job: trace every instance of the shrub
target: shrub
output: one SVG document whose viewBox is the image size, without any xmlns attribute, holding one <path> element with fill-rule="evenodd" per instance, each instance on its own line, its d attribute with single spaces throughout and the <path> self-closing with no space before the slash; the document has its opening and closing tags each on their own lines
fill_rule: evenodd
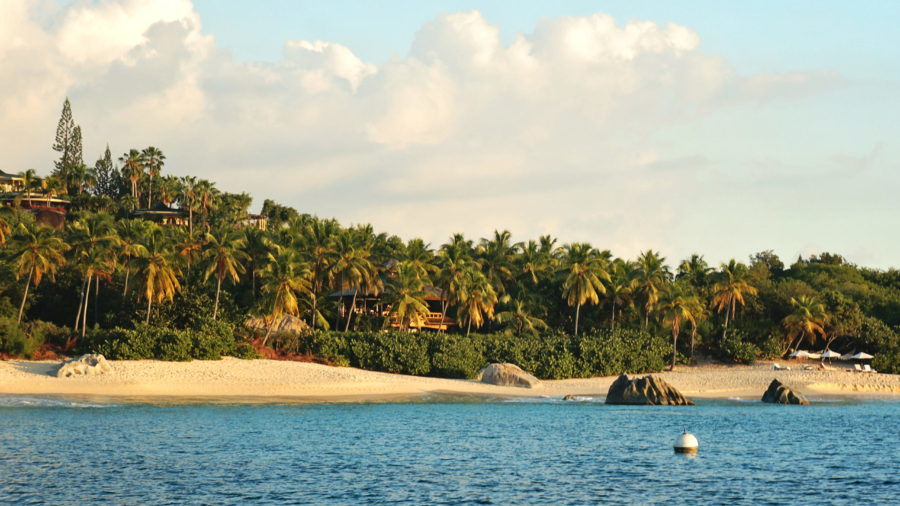
<svg viewBox="0 0 900 506">
<path fill-rule="evenodd" d="M 750 343 L 744 342 L 743 333 L 739 330 L 735 330 L 727 334 L 719 352 L 721 360 L 739 362 L 746 365 L 751 365 L 755 363 L 759 354 L 759 348 Z"/>
<path fill-rule="evenodd" d="M 439 377 L 449 378 L 474 379 L 480 369 L 488 364 L 471 339 L 460 336 L 450 336 L 439 334 L 428 334 L 429 348 L 428 353 L 431 358 L 431 375 Z"/>
<path fill-rule="evenodd" d="M 351 352 L 350 362 L 361 368 L 386 372 L 416 375 L 423 375 L 428 373 L 431 367 L 426 344 L 417 334 L 398 332 L 388 332 L 386 333 L 352 333 L 348 334 L 349 347 Z"/>
<path fill-rule="evenodd" d="M 29 336 L 24 329 L 25 325 L 20 325 L 12 318 L 0 319 L 0 337 L 2 341 L 0 348 L 3 352 L 29 359 L 33 357 L 34 352 L 44 343 L 45 333 L 40 329 Z"/>
<path fill-rule="evenodd" d="M 252 359 L 258 359 L 262 357 L 256 350 L 253 346 L 248 343 L 239 343 L 235 348 L 233 354 L 234 357 L 247 360 Z"/>
</svg>

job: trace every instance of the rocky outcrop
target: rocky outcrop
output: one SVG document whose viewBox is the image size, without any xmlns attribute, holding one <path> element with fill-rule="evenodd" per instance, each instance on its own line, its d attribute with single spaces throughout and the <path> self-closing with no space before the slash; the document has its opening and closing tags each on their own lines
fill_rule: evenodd
<svg viewBox="0 0 900 506">
<path fill-rule="evenodd" d="M 566 395 L 563 399 L 565 401 L 574 401 L 576 400 L 574 395 L 568 394 L 570 395 Z"/>
<path fill-rule="evenodd" d="M 307 330 L 309 326 L 302 320 L 292 315 L 285 315 L 274 322 L 271 333 L 274 335 L 281 333 L 289 333 L 298 334 Z M 264 318 L 259 317 L 248 319 L 247 324 L 248 327 L 265 332 L 268 330 L 267 323 Z"/>
<path fill-rule="evenodd" d="M 622 374 L 610 387 L 606 399 L 606 404 L 629 405 L 696 405 L 692 401 L 684 397 L 680 392 L 663 380 L 657 377 L 651 376 L 630 380 L 626 374 Z"/>
<path fill-rule="evenodd" d="M 510 364 L 492 364 L 479 371 L 476 380 L 494 385 L 501 386 L 529 388 L 538 388 L 542 385 L 538 379 L 524 371 L 516 365 Z"/>
<path fill-rule="evenodd" d="M 111 367 L 108 363 L 103 355 L 95 354 L 86 354 L 77 358 L 64 362 L 57 373 L 57 378 L 63 378 L 78 375 L 97 375 L 106 373 L 111 371 Z"/>
<path fill-rule="evenodd" d="M 35 209 L 31 211 L 37 223 L 51 227 L 59 230 L 63 230 L 67 216 L 61 212 L 48 209 Z"/>
<path fill-rule="evenodd" d="M 792 404 L 801 405 L 809 405 L 808 400 L 801 394 L 793 390 L 776 379 L 775 378 L 769 386 L 766 392 L 763 394 L 762 401 L 768 403 Z"/>
</svg>

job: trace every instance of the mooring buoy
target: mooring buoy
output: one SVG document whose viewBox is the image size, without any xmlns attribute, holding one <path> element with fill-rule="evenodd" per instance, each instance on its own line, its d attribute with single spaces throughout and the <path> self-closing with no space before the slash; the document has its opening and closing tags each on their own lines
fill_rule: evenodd
<svg viewBox="0 0 900 506">
<path fill-rule="evenodd" d="M 685 425 L 683 434 L 678 435 L 674 444 L 674 451 L 677 453 L 697 453 L 699 445 L 697 438 L 693 435 L 686 432 L 686 427 Z"/>
</svg>

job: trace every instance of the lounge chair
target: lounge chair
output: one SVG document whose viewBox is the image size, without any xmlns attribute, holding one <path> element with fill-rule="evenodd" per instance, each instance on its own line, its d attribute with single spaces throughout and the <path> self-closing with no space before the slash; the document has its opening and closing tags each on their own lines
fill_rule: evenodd
<svg viewBox="0 0 900 506">
<path fill-rule="evenodd" d="M 871 368 L 870 367 L 868 364 L 866 364 L 863 369 L 865 372 L 870 373 L 877 373 L 877 371 Z"/>
<path fill-rule="evenodd" d="M 859 364 L 854 364 L 855 372 L 859 372 L 860 373 L 864 372 L 864 371 Z"/>
</svg>

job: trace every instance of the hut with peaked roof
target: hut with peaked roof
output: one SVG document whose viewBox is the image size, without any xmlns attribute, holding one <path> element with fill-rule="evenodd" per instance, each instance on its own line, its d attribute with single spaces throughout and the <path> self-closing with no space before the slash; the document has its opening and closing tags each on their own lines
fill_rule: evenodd
<svg viewBox="0 0 900 506">
<path fill-rule="evenodd" d="M 17 175 L 11 174 L 1 171 L 0 172 L 0 192 L 4 193 L 17 192 L 24 189 L 24 182 L 23 178 Z"/>
<path fill-rule="evenodd" d="M 188 215 L 187 211 L 170 207 L 163 203 L 159 202 L 151 208 L 147 209 L 139 209 L 132 212 L 130 217 L 154 222 L 161 225 L 180 226 L 188 226 Z"/>
<path fill-rule="evenodd" d="M 341 291 L 336 291 L 328 295 L 329 298 L 335 298 L 339 299 L 338 309 L 342 320 L 346 321 L 355 297 L 355 305 L 353 309 L 353 317 L 360 315 L 367 315 L 379 317 L 390 317 L 390 305 L 384 303 L 384 292 L 382 291 L 377 294 L 373 292 L 357 293 L 355 288 Z M 425 284 L 424 290 L 427 294 L 423 298 L 429 309 L 429 315 L 421 325 L 411 324 L 409 330 L 444 330 L 457 325 L 456 321 L 447 315 L 443 314 L 442 303 L 442 289 Z M 400 323 L 391 317 L 390 326 L 395 329 L 400 327 Z"/>
</svg>

